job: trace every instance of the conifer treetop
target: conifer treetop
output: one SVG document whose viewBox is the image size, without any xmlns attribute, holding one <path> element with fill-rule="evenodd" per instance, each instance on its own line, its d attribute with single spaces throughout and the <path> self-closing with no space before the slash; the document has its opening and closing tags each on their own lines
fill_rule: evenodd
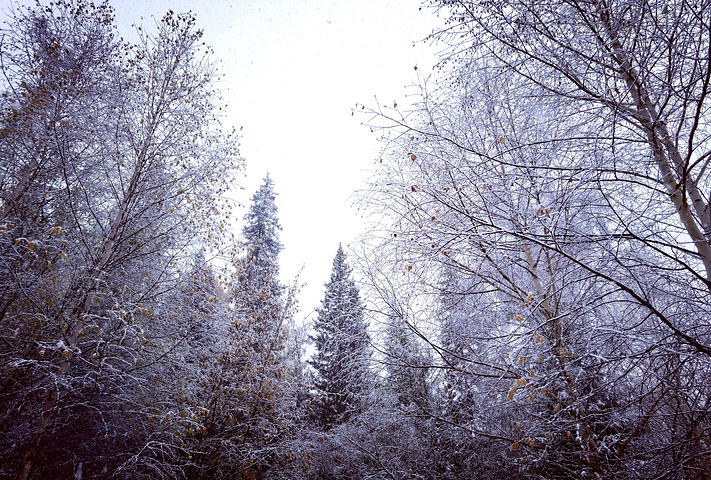
<svg viewBox="0 0 711 480">
<path fill-rule="evenodd" d="M 340 243 L 334 260 L 330 280 L 325 284 L 326 292 L 321 307 L 317 309 L 318 315 L 316 324 L 331 323 L 338 328 L 347 331 L 360 328 L 363 321 L 363 308 L 361 303 L 359 290 L 354 280 L 351 276 L 352 270 L 348 264 L 346 255 Z"/>
<path fill-rule="evenodd" d="M 252 261 L 261 267 L 278 268 L 278 255 L 284 247 L 279 239 L 279 231 L 283 229 L 279 222 L 277 208 L 275 201 L 276 197 L 274 190 L 273 182 L 267 173 L 262 184 L 251 198 L 251 204 L 249 210 L 244 217 L 245 225 L 242 232 L 245 243 L 251 250 L 250 256 Z"/>
</svg>

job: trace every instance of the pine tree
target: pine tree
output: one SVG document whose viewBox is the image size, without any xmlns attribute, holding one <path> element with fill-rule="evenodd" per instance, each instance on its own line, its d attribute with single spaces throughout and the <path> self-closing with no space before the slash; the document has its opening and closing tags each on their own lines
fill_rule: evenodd
<svg viewBox="0 0 711 480">
<path fill-rule="evenodd" d="M 316 334 L 313 338 L 316 344 L 317 353 L 309 363 L 316 371 L 315 385 L 320 395 L 317 411 L 319 424 L 326 428 L 345 421 L 358 409 L 359 398 L 367 389 L 367 376 L 370 339 L 367 332 L 367 325 L 364 318 L 364 308 L 361 302 L 359 290 L 351 276 L 352 271 L 346 261 L 346 256 L 340 244 L 333 262 L 333 268 L 329 282 L 325 284 L 326 290 L 314 327 Z"/>
</svg>

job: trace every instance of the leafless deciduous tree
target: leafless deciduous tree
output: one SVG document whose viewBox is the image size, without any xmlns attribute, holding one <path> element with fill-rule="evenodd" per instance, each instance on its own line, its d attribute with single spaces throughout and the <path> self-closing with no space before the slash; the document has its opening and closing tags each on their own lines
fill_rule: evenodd
<svg viewBox="0 0 711 480">
<path fill-rule="evenodd" d="M 709 5 L 643 2 L 442 2 L 432 2 L 450 20 L 449 28 L 435 35 L 450 47 L 441 76 L 432 88 L 423 78 L 417 107 L 407 114 L 385 106 L 375 109 L 374 125 L 391 127 L 388 144 L 365 200 L 383 219 L 376 250 L 369 250 L 374 282 L 385 314 L 404 301 L 419 319 L 410 328 L 438 354 L 443 405 L 421 412 L 459 426 L 464 444 L 472 434 L 500 444 L 499 455 L 514 465 L 523 460 L 530 470 L 559 478 L 650 477 L 697 478 L 708 470 L 708 387 L 710 343 L 708 126 L 705 120 L 709 76 Z"/>
</svg>

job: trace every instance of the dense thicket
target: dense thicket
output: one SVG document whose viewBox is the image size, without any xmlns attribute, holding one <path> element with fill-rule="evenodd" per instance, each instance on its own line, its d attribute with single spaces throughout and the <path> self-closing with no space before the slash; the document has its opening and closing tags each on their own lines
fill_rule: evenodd
<svg viewBox="0 0 711 480">
<path fill-rule="evenodd" d="M 188 439 L 206 430 L 209 409 L 198 394 L 224 344 L 225 317 L 236 314 L 221 299 L 220 281 L 200 250 L 216 251 L 230 205 L 223 198 L 240 163 L 233 134 L 223 134 L 214 112 L 220 100 L 212 85 L 214 73 L 192 15 L 165 14 L 151 34 L 139 29 L 137 44 L 126 44 L 117 37 L 109 4 L 96 5 L 80 1 L 60 1 L 32 8 L 18 7 L 3 33 L 0 138 L 0 283 L 0 358 L 3 366 L 0 376 L 0 477 L 37 478 L 179 477 L 189 470 L 193 456 Z"/>
<path fill-rule="evenodd" d="M 711 4 L 678 2 L 539 2 L 519 1 L 446 1 L 430 3 L 448 20 L 448 27 L 433 36 L 446 46 L 441 77 L 421 80 L 419 105 L 405 115 L 393 109 L 375 110 L 373 124 L 390 127 L 389 143 L 364 202 L 382 215 L 381 233 L 364 259 L 378 307 L 385 316 L 401 318 L 433 355 L 429 382 L 437 401 L 421 405 L 417 415 L 439 421 L 456 454 L 445 461 L 452 478 L 461 478 L 466 463 L 482 478 L 514 475 L 521 478 L 705 478 L 709 471 L 709 390 L 711 326 L 709 267 L 710 217 L 708 94 Z M 432 465 L 417 472 L 434 478 Z"/>
</svg>

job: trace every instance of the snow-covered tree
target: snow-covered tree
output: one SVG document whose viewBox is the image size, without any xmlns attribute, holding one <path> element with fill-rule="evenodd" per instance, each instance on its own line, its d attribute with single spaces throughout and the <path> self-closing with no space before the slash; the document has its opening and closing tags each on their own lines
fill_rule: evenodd
<svg viewBox="0 0 711 480">
<path fill-rule="evenodd" d="M 239 288 L 258 288 L 264 290 L 259 295 L 251 295 L 245 298 L 250 308 L 259 309 L 270 299 L 278 299 L 283 292 L 283 287 L 279 281 L 279 267 L 278 256 L 283 247 L 279 237 L 279 232 L 282 228 L 279 223 L 273 182 L 267 173 L 262 184 L 252 197 L 249 210 L 244 217 L 245 224 L 242 230 L 243 242 L 248 251 L 242 261 L 238 279 L 240 283 Z"/>
<path fill-rule="evenodd" d="M 443 408 L 430 410 L 429 415 L 460 429 L 461 448 L 468 451 L 483 438 L 508 462 L 535 462 L 539 471 L 562 477 L 574 472 L 593 478 L 622 472 L 629 456 L 644 455 L 649 472 L 664 472 L 669 467 L 655 458 L 654 448 L 694 457 L 706 442 L 691 423 L 675 424 L 676 432 L 685 431 L 694 441 L 684 444 L 678 434 L 663 439 L 646 431 L 651 422 L 665 423 L 671 405 L 681 423 L 692 410 L 707 422 L 708 404 L 700 401 L 694 386 L 709 373 L 703 345 L 664 321 L 679 304 L 649 316 L 655 302 L 665 305 L 682 294 L 675 286 L 663 292 L 660 276 L 680 278 L 691 271 L 672 267 L 680 258 L 657 249 L 635 249 L 639 235 L 627 236 L 621 224 L 642 228 L 642 211 L 654 218 L 662 204 L 650 201 L 633 212 L 621 206 L 640 199 L 635 185 L 614 179 L 614 161 L 602 147 L 582 151 L 577 138 L 598 138 L 588 129 L 600 127 L 591 121 L 585 124 L 564 104 L 540 104 L 549 97 L 525 78 L 504 76 L 496 59 L 457 62 L 447 81 L 430 91 L 423 83 L 423 102 L 407 117 L 380 111 L 399 128 L 378 166 L 380 173 L 370 191 L 370 208 L 383 213 L 382 238 L 366 255 L 371 268 L 379 273 L 370 275 L 382 315 L 418 319 L 406 323 L 437 355 L 441 370 L 436 387 L 444 394 Z M 661 368 L 686 373 L 675 391 L 662 389 Z M 647 233 L 659 236 L 659 245 L 673 240 L 656 223 L 648 222 Z M 693 288 L 689 295 L 694 309 L 705 310 Z M 686 357 L 687 367 L 669 352 L 697 352 Z M 689 472 L 702 470 L 701 460 Z M 439 326 L 421 322 L 428 318 Z"/>
<path fill-rule="evenodd" d="M 325 285 L 326 289 L 314 326 L 315 334 L 313 338 L 317 351 L 310 363 L 315 370 L 315 386 L 318 392 L 316 413 L 319 424 L 325 428 L 347 421 L 350 416 L 358 412 L 363 396 L 368 392 L 369 347 L 369 337 L 359 290 L 352 276 L 352 271 L 343 248 L 339 245 L 333 263 L 330 279 Z"/>
<path fill-rule="evenodd" d="M 169 13 L 157 23 L 153 34 L 140 29 L 136 45 L 121 43 L 114 26 L 112 9 L 106 2 L 98 5 L 80 0 L 68 0 L 26 8 L 19 6 L 2 35 L 2 108 L 0 144 L 0 225 L 0 275 L 3 286 L 0 302 L 1 411 L 4 436 L 0 447 L 5 453 L 0 472 L 20 478 L 71 477 L 80 464 L 84 476 L 99 478 L 135 468 L 142 463 L 136 456 L 155 434 L 150 396 L 157 386 L 149 384 L 183 340 L 172 303 L 186 276 L 181 276 L 196 243 L 220 236 L 219 225 L 225 203 L 221 196 L 229 187 L 234 169 L 240 165 L 233 136 L 223 134 L 214 108 L 219 98 L 212 84 L 213 68 L 205 57 L 193 16 Z"/>
<path fill-rule="evenodd" d="M 297 359 L 290 338 L 293 331 L 292 318 L 296 308 L 295 287 L 285 288 L 279 280 L 280 229 L 273 184 L 268 175 L 252 198 L 242 232 L 245 255 L 235 259 L 233 282 L 229 285 L 231 306 L 222 317 L 225 329 L 210 367 L 205 369 L 199 395 L 205 411 L 201 426 L 188 441 L 190 448 L 183 453 L 181 460 L 190 466 L 185 470 L 190 478 L 264 478 L 274 473 L 279 455 L 286 456 L 286 431 L 290 428 L 293 411 Z"/>
<path fill-rule="evenodd" d="M 385 341 L 383 353 L 386 373 L 385 388 L 396 397 L 401 406 L 412 410 L 425 409 L 430 406 L 430 385 L 428 377 L 431 362 L 424 348 L 420 343 L 417 334 L 410 329 L 410 325 L 407 321 L 397 320 L 387 324 L 384 331 Z"/>
<path fill-rule="evenodd" d="M 376 277 L 381 292 L 396 291 L 395 299 L 422 298 L 417 316 L 441 322 L 440 328 L 418 329 L 441 361 L 440 384 L 445 402 L 430 414 L 458 427 L 463 435 L 449 437 L 470 452 L 474 435 L 486 441 L 508 465 L 528 464 L 531 476 L 598 478 L 668 477 L 697 478 L 708 470 L 709 391 L 703 383 L 711 374 L 711 340 L 709 299 L 710 245 L 708 85 L 710 77 L 709 2 L 627 2 L 452 1 L 431 1 L 450 24 L 435 36 L 447 45 L 440 79 L 422 79 L 421 99 L 407 115 L 385 107 L 376 110 L 374 124 L 393 127 L 368 201 L 372 210 L 382 214 L 381 239 L 366 255 L 386 274 Z M 388 315 L 396 304 L 390 297 L 380 304 Z M 442 274 L 451 275 L 443 288 Z"/>
</svg>

